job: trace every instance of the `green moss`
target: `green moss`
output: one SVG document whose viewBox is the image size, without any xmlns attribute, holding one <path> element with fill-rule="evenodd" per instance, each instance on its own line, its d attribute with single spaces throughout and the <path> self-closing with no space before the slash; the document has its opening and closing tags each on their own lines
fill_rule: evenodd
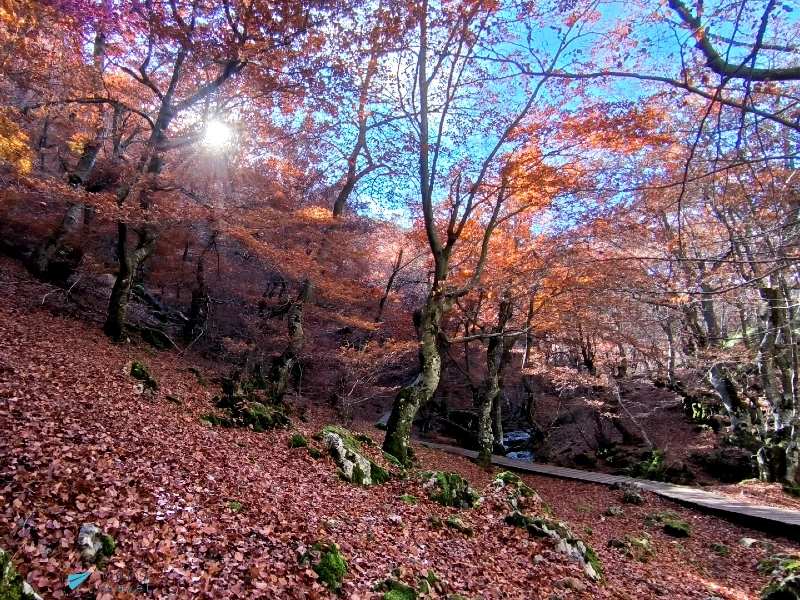
<svg viewBox="0 0 800 600">
<path fill-rule="evenodd" d="M 709 548 L 721 557 L 725 557 L 729 556 L 730 552 L 730 548 L 724 544 L 716 543 L 709 544 Z"/>
<path fill-rule="evenodd" d="M 391 478 L 390 474 L 376 463 L 369 459 L 370 467 L 370 478 L 373 485 L 379 485 L 388 482 Z"/>
<path fill-rule="evenodd" d="M 673 537 L 682 538 L 686 538 L 691 536 L 691 528 L 689 524 L 681 519 L 673 513 L 668 512 L 649 515 L 644 518 L 645 525 L 651 527 L 657 524 L 662 524 L 664 533 Z"/>
<path fill-rule="evenodd" d="M 16 570 L 13 566 L 10 555 L 0 549 L 0 599 L 5 600 L 21 600 L 23 597 L 23 589 L 24 579 Z"/>
<path fill-rule="evenodd" d="M 398 498 L 402 501 L 412 506 L 416 506 L 418 503 L 418 501 L 416 497 L 410 494 L 403 494 Z"/>
<path fill-rule="evenodd" d="M 133 361 L 130 366 L 130 375 L 136 379 L 143 382 L 145 386 L 156 391 L 158 388 L 158 384 L 145 364 L 140 361 Z"/>
<path fill-rule="evenodd" d="M 430 499 L 446 506 L 458 508 L 472 508 L 479 497 L 478 493 L 469 486 L 468 482 L 459 475 L 452 472 L 437 472 L 431 477 L 435 480 L 429 494 Z"/>
<path fill-rule="evenodd" d="M 651 544 L 649 536 L 645 533 L 641 538 L 628 534 L 624 540 L 610 539 L 607 545 L 611 548 L 615 548 L 624 556 L 629 559 L 641 562 L 646 562 L 656 555 L 655 547 Z"/>
<path fill-rule="evenodd" d="M 590 512 L 593 508 L 592 504 L 586 503 L 582 503 L 576 507 L 579 512 L 586 513 Z"/>
<path fill-rule="evenodd" d="M 538 537 L 557 537 L 569 539 L 574 537 L 568 526 L 562 522 L 538 517 L 528 516 L 518 511 L 514 511 L 506 516 L 504 520 L 507 525 L 526 529 L 531 536 Z"/>
<path fill-rule="evenodd" d="M 324 440 L 324 436 L 329 433 L 334 434 L 340 437 L 344 443 L 345 447 L 355 452 L 361 453 L 363 451 L 361 444 L 349 430 L 340 426 L 327 426 L 321 430 L 321 436 Z"/>
<path fill-rule="evenodd" d="M 116 547 L 116 543 L 113 537 L 106 535 L 102 535 L 100 539 L 101 543 L 101 550 L 103 557 L 110 557 L 114 555 Z"/>
<path fill-rule="evenodd" d="M 322 452 L 318 449 L 314 447 L 310 446 L 307 447 L 309 453 L 315 460 L 321 458 L 322 456 Z"/>
<path fill-rule="evenodd" d="M 428 517 L 428 522 L 434 527 L 441 527 L 442 525 L 442 521 L 440 517 L 433 515 L 432 515 Z"/>
<path fill-rule="evenodd" d="M 390 589 L 384 596 L 384 600 L 417 600 L 419 594 L 414 588 L 396 580 L 393 579 L 386 582 L 386 584 Z"/>
<path fill-rule="evenodd" d="M 324 584 L 330 589 L 335 590 L 339 590 L 348 570 L 346 560 L 341 554 L 337 545 L 333 543 L 321 552 L 320 562 L 313 569 L 317 574 L 319 581 Z"/>
<path fill-rule="evenodd" d="M 167 401 L 178 405 L 182 405 L 183 403 L 182 399 L 180 397 L 172 395 L 168 395 L 165 397 Z"/>
<path fill-rule="evenodd" d="M 623 509 L 619 507 L 615 506 L 611 506 L 604 511 L 604 515 L 610 517 L 617 517 L 624 516 L 625 514 Z"/>
<path fill-rule="evenodd" d="M 642 454 L 641 461 L 626 469 L 628 475 L 632 477 L 654 480 L 663 480 L 664 476 L 664 467 L 665 451 L 655 448 Z"/>
<path fill-rule="evenodd" d="M 220 417 L 212 413 L 208 413 L 200 416 L 201 421 L 205 421 L 209 423 L 214 426 L 220 426 L 224 428 L 229 428 L 233 427 L 233 422 L 229 419 L 225 417 Z"/>
<path fill-rule="evenodd" d="M 451 515 L 445 519 L 445 524 L 449 527 L 453 528 L 469 537 L 473 537 L 474 531 L 471 526 L 467 523 L 458 515 Z"/>
<path fill-rule="evenodd" d="M 585 534 L 590 536 L 593 535 L 593 531 L 591 527 L 587 526 L 584 526 L 584 532 Z"/>
<path fill-rule="evenodd" d="M 382 453 L 384 459 L 389 463 L 399 469 L 404 470 L 402 463 L 395 457 L 387 452 Z"/>
<path fill-rule="evenodd" d="M 297 433 L 292 436 L 289 445 L 290 448 L 301 448 L 308 447 L 308 443 L 304 436 L 298 433 Z"/>
<path fill-rule="evenodd" d="M 197 367 L 188 367 L 188 371 L 192 373 L 196 376 L 198 382 L 201 386 L 206 387 L 208 386 L 208 382 L 205 378 L 201 370 Z"/>
<path fill-rule="evenodd" d="M 348 479 L 353 483 L 359 485 L 364 485 L 366 479 L 366 475 L 359 465 L 355 464 L 352 470 L 352 476 Z"/>
<path fill-rule="evenodd" d="M 371 437 L 362 433 L 358 433 L 354 435 L 356 440 L 369 446 L 373 447 L 377 445 Z"/>
<path fill-rule="evenodd" d="M 230 501 L 232 502 L 228 502 L 227 507 L 236 512 L 241 512 L 245 509 L 241 503 L 234 501 Z"/>
<path fill-rule="evenodd" d="M 587 562 L 593 569 L 597 575 L 602 581 L 603 578 L 603 571 L 602 566 L 596 553 L 590 545 L 585 542 L 582 542 L 585 547 L 584 557 Z"/>
<path fill-rule="evenodd" d="M 495 478 L 495 481 L 501 481 L 505 485 L 514 485 L 519 491 L 522 496 L 527 497 L 532 497 L 536 495 L 535 491 L 524 483 L 520 477 L 513 473 L 507 471 L 499 473 Z"/>
</svg>

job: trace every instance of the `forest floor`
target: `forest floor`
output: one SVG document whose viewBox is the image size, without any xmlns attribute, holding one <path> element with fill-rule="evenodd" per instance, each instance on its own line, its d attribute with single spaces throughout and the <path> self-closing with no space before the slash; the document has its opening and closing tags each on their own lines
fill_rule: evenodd
<svg viewBox="0 0 800 600">
<path fill-rule="evenodd" d="M 606 575 L 605 583 L 591 583 L 547 541 L 506 525 L 490 502 L 469 510 L 446 508 L 429 500 L 415 479 L 395 479 L 382 486 L 358 487 L 340 480 L 330 457 L 314 460 L 305 449 L 288 449 L 293 430 L 258 433 L 243 429 L 209 428 L 199 418 L 210 411 L 218 386 L 204 387 L 188 369 L 199 361 L 173 352 L 154 352 L 144 347 L 111 345 L 97 328 L 44 310 L 41 299 L 50 289 L 22 278 L 3 262 L 0 273 L 0 547 L 12 552 L 15 564 L 45 598 L 138 598 L 138 594 L 103 592 L 103 579 L 131 580 L 132 573 L 149 572 L 149 595 L 158 598 L 335 598 L 298 558 L 318 540 L 337 542 L 350 565 L 341 595 L 354 600 L 381 599 L 373 587 L 396 569 L 408 583 L 432 568 L 441 580 L 431 597 L 461 594 L 470 598 L 696 598 L 754 599 L 770 578 L 757 572 L 758 561 L 779 552 L 800 553 L 800 543 L 750 530 L 646 494 L 645 506 L 624 506 L 624 517 L 603 517 L 606 508 L 620 505 L 620 494 L 605 487 L 536 476 L 523 477 L 573 530 L 596 549 Z M 92 522 L 117 540 L 116 555 L 82 587 L 69 594 L 64 585 L 67 574 L 84 571 L 74 545 L 79 527 Z M 487 490 L 493 476 L 464 458 L 421 447 L 416 450 L 423 469 L 457 471 L 479 490 Z M 155 401 L 140 395 L 123 367 L 133 359 L 145 360 L 161 386 Z M 691 524 L 692 537 L 678 540 L 644 524 L 645 515 L 672 511 Z M 608 541 L 649 535 L 656 554 L 643 562 L 623 557 Z M 308 438 L 335 419 L 331 410 L 304 400 L 306 420 L 294 426 Z M 474 538 L 448 528 L 433 528 L 427 517 L 446 517 L 457 512 L 474 526 Z M 576 577 L 586 588 L 582 591 L 556 587 L 567 577 Z M 209 379 L 224 365 L 199 364 Z M 421 500 L 413 507 L 398 499 L 406 492 Z M 379 439 L 380 434 L 370 426 L 354 426 Z M 745 537 L 759 540 L 745 548 L 739 542 Z M 167 396 L 182 398 L 182 405 L 166 400 Z"/>
</svg>

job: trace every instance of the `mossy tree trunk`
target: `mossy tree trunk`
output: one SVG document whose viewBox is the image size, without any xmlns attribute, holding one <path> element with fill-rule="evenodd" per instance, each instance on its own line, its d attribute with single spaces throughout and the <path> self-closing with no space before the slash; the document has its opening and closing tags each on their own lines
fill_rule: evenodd
<svg viewBox="0 0 800 600">
<path fill-rule="evenodd" d="M 103 329 L 106 334 L 116 343 L 121 341 L 124 331 L 124 325 L 133 281 L 137 270 L 146 259 L 155 251 L 156 231 L 155 226 L 147 225 L 138 232 L 139 239 L 135 250 L 128 248 L 128 238 L 129 224 L 122 222 L 118 222 L 118 256 L 120 268 L 111 294 L 107 316 Z"/>
<path fill-rule="evenodd" d="M 282 353 L 275 358 L 267 378 L 270 387 L 269 392 L 273 401 L 280 402 L 283 398 L 287 388 L 289 379 L 302 354 L 305 336 L 303 328 L 303 321 L 304 309 L 313 296 L 314 288 L 310 280 L 306 278 L 296 300 L 292 302 L 288 309 L 288 323 L 289 343 Z"/>
<path fill-rule="evenodd" d="M 797 374 L 796 364 L 797 360 L 790 303 L 782 282 L 773 282 L 772 286 L 760 288 L 760 294 L 764 302 L 762 335 L 757 357 L 757 362 L 765 396 L 772 408 L 772 430 L 768 438 L 769 443 L 758 451 L 759 477 L 765 481 L 779 481 L 789 484 L 794 484 L 800 456 L 798 449 L 798 408 L 796 382 Z"/>
<path fill-rule="evenodd" d="M 512 316 L 513 307 L 510 299 L 503 299 L 500 304 L 497 322 L 488 341 L 486 357 L 487 363 L 487 378 L 479 402 L 479 454 L 475 462 L 483 466 L 491 465 L 491 458 L 495 445 L 503 446 L 501 393 L 503 389 L 503 377 L 506 367 L 510 361 L 511 351 L 515 337 L 506 335 L 507 326 Z"/>
<path fill-rule="evenodd" d="M 387 426 L 387 432 L 382 449 L 404 463 L 408 463 L 408 442 L 413 421 L 419 409 L 430 400 L 438 386 L 441 375 L 442 361 L 438 345 L 441 320 L 453 304 L 442 295 L 434 293 L 430 295 L 423 306 L 415 311 L 414 318 L 419 344 L 420 371 L 412 383 L 402 389 L 396 396 Z"/>
</svg>

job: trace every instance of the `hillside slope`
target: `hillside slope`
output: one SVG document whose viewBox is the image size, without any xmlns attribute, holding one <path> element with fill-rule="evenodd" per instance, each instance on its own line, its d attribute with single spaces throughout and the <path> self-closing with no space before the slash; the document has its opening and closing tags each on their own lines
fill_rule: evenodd
<svg viewBox="0 0 800 600">
<path fill-rule="evenodd" d="M 295 430 L 255 431 L 208 427 L 199 416 L 212 410 L 211 397 L 220 391 L 216 386 L 204 387 L 189 369 L 194 362 L 175 353 L 156 353 L 129 345 L 112 346 L 96 328 L 42 310 L 41 297 L 49 291 L 3 263 L 0 277 L 0 546 L 14 554 L 14 563 L 45 598 L 134 598 L 137 594 L 108 592 L 108 581 L 130 581 L 136 574 L 149 573 L 149 593 L 156 598 L 326 598 L 335 596 L 299 558 L 318 541 L 338 543 L 350 566 L 340 594 L 355 600 L 383 598 L 374 586 L 392 574 L 411 584 L 432 568 L 439 579 L 430 597 L 549 599 L 558 597 L 631 598 L 755 598 L 770 578 L 757 572 L 758 561 L 776 552 L 800 552 L 800 546 L 684 509 L 649 495 L 645 506 L 624 506 L 624 517 L 603 517 L 606 508 L 620 504 L 620 493 L 601 487 L 536 477 L 524 478 L 576 532 L 596 549 L 606 575 L 605 583 L 592 583 L 547 540 L 503 524 L 503 508 L 490 500 L 471 510 L 458 510 L 433 503 L 413 477 L 365 489 L 340 480 L 330 457 L 315 460 L 304 448 L 289 449 L 290 438 L 298 431 L 309 438 L 334 418 L 325 409 L 307 402 L 306 422 L 294 419 Z M 67 574 L 84 571 L 74 544 L 78 529 L 93 522 L 117 541 L 115 555 L 75 593 L 63 587 Z M 465 460 L 421 447 L 417 452 L 424 469 L 457 471 L 490 497 L 492 476 Z M 692 525 L 693 537 L 677 540 L 643 524 L 645 515 L 672 511 Z M 134 358 L 147 362 L 160 386 L 155 400 L 136 392 L 136 382 L 123 369 Z M 656 554 L 642 562 L 624 557 L 609 541 L 648 533 Z M 474 537 L 429 523 L 429 517 L 445 518 L 457 513 L 475 529 Z M 738 544 L 741 537 L 763 540 L 747 549 Z M 414 507 L 398 498 L 407 493 L 421 499 Z M 730 553 L 723 557 L 709 545 L 724 544 Z"/>
</svg>

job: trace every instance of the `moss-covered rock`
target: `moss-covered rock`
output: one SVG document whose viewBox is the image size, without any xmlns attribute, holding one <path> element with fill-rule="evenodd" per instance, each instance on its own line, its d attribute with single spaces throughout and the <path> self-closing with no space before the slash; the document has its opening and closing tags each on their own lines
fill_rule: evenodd
<svg viewBox="0 0 800 600">
<path fill-rule="evenodd" d="M 505 523 L 512 526 L 526 529 L 531 536 L 538 537 L 549 537 L 554 539 L 567 538 L 572 538 L 573 534 L 567 524 L 562 521 L 553 520 L 540 517 L 528 516 L 519 511 L 514 511 L 505 516 Z"/>
<path fill-rule="evenodd" d="M 399 497 L 401 501 L 412 506 L 416 506 L 418 503 L 418 501 L 416 497 L 410 494 L 404 494 Z"/>
<path fill-rule="evenodd" d="M 338 467 L 341 478 L 352 483 L 366 486 L 385 483 L 390 479 L 389 473 L 373 461 L 362 454 L 362 448 L 360 442 L 346 429 L 335 426 L 330 426 L 323 429 L 322 434 L 325 447 Z"/>
<path fill-rule="evenodd" d="M 625 515 L 624 510 L 620 507 L 616 506 L 613 506 L 606 508 L 603 514 L 608 517 L 619 517 Z"/>
<path fill-rule="evenodd" d="M 608 543 L 608 547 L 617 549 L 622 555 L 629 559 L 641 562 L 647 562 L 656 555 L 656 551 L 650 540 L 650 538 L 645 532 L 640 538 L 631 534 L 626 535 L 624 540 L 611 539 Z"/>
<path fill-rule="evenodd" d="M 494 485 L 498 487 L 504 487 L 512 484 L 520 493 L 524 497 L 534 497 L 537 495 L 535 491 L 524 483 L 520 477 L 513 473 L 508 471 L 498 473 L 494 480 Z"/>
<path fill-rule="evenodd" d="M 302 434 L 297 433 L 292 436 L 289 445 L 290 448 L 301 448 L 308 447 L 308 442 Z"/>
<path fill-rule="evenodd" d="M 794 574 L 771 583 L 763 589 L 760 596 L 761 600 L 800 600 L 800 574 Z"/>
<path fill-rule="evenodd" d="M 457 508 L 472 508 L 479 498 L 479 494 L 469 486 L 468 482 L 459 475 L 452 472 L 429 472 L 422 475 L 424 480 L 423 487 L 428 490 L 429 498 L 445 506 Z"/>
<path fill-rule="evenodd" d="M 376 442 L 369 436 L 365 434 L 361 433 L 356 433 L 354 436 L 356 440 L 368 446 L 373 447 L 377 446 Z"/>
<path fill-rule="evenodd" d="M 194 374 L 199 384 L 204 387 L 208 387 L 208 382 L 204 376 L 201 370 L 197 367 L 188 367 L 188 371 Z"/>
<path fill-rule="evenodd" d="M 474 531 L 470 524 L 463 519 L 460 515 L 451 515 L 445 519 L 445 525 L 458 531 L 469 537 L 473 537 Z"/>
<path fill-rule="evenodd" d="M 384 459 L 390 464 L 395 467 L 401 470 L 405 470 L 405 469 L 401 462 L 395 457 L 387 452 L 383 452 L 382 455 Z"/>
<path fill-rule="evenodd" d="M 5 600 L 42 600 L 41 598 L 13 566 L 11 555 L 0 549 L 0 599 Z"/>
<path fill-rule="evenodd" d="M 129 373 L 133 378 L 143 382 L 144 386 L 154 391 L 158 389 L 158 384 L 148 368 L 143 362 L 137 360 L 130 363 L 129 369 Z"/>
<path fill-rule="evenodd" d="M 730 548 L 724 544 L 718 543 L 712 543 L 708 545 L 710 549 L 721 557 L 725 557 L 729 556 L 730 552 Z"/>
<path fill-rule="evenodd" d="M 432 515 L 428 517 L 428 522 L 435 528 L 441 527 L 442 525 L 442 521 L 440 517 L 433 515 Z"/>
<path fill-rule="evenodd" d="M 308 452 L 311 456 L 313 458 L 316 460 L 322 457 L 322 453 L 319 449 L 312 446 L 308 446 Z"/>
<path fill-rule="evenodd" d="M 655 526 L 658 524 L 662 525 L 664 533 L 673 537 L 680 538 L 687 538 L 691 536 L 691 526 L 673 513 L 660 513 L 645 516 L 645 526 Z"/>
<path fill-rule="evenodd" d="M 313 568 L 317 575 L 320 582 L 325 584 L 330 589 L 335 590 L 339 590 L 348 571 L 347 562 L 343 555 L 340 552 L 338 545 L 332 543 L 326 545 L 321 549 L 320 560 Z"/>
<path fill-rule="evenodd" d="M 221 417 L 215 414 L 211 413 L 207 413 L 200 416 L 200 420 L 205 422 L 213 426 L 220 426 L 224 428 L 232 428 L 234 425 L 230 418 L 225 417 Z"/>
<path fill-rule="evenodd" d="M 378 584 L 378 590 L 386 592 L 383 597 L 384 600 L 417 600 L 419 594 L 416 589 L 394 578 L 390 578 Z"/>
<path fill-rule="evenodd" d="M 178 396 L 171 395 L 167 395 L 165 398 L 167 401 L 173 403 L 177 405 L 183 405 L 183 403 L 182 399 Z"/>
</svg>

